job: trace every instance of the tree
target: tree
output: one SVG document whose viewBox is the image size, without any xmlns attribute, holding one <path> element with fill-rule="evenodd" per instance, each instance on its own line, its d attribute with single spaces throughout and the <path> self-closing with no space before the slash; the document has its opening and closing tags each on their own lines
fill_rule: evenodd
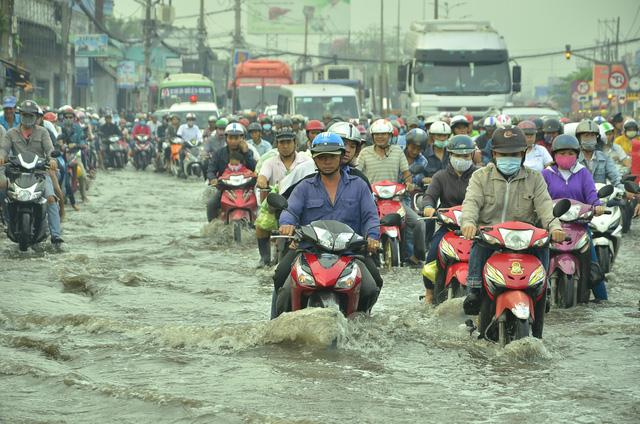
<svg viewBox="0 0 640 424">
<path fill-rule="evenodd" d="M 584 80 L 588 81 L 592 80 L 592 67 L 581 68 L 562 78 L 560 83 L 554 85 L 551 89 L 551 99 L 558 104 L 560 111 L 569 112 L 571 108 L 572 94 L 572 83 L 577 80 Z"/>
<path fill-rule="evenodd" d="M 119 38 L 124 40 L 131 39 L 141 39 L 143 36 L 143 21 L 138 19 L 137 20 L 131 19 L 123 19 L 112 17 L 106 17 L 106 23 L 107 29 L 113 34 Z"/>
</svg>

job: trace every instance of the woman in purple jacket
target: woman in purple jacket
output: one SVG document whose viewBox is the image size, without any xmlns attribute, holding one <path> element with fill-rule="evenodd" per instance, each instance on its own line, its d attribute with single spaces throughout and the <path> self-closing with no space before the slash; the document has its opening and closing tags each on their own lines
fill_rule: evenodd
<svg viewBox="0 0 640 424">
<path fill-rule="evenodd" d="M 577 162 L 578 155 L 580 151 L 580 145 L 577 139 L 571 135 L 565 134 L 556 137 L 552 144 L 552 154 L 555 164 L 543 170 L 542 174 L 547 184 L 551 199 L 559 199 L 566 198 L 575 200 L 582 203 L 595 206 L 595 215 L 600 216 L 606 209 L 601 204 L 596 191 L 593 177 L 587 168 Z M 593 293 L 597 301 L 607 300 L 607 293 L 604 279 L 593 288 Z M 591 261 L 597 263 L 596 251 L 591 238 L 591 233 L 587 224 L 586 228 L 590 239 Z"/>
</svg>

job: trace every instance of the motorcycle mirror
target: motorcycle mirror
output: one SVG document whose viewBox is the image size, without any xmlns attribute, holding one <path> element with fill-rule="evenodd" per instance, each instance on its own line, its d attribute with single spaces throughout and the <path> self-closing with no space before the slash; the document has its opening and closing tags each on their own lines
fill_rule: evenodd
<svg viewBox="0 0 640 424">
<path fill-rule="evenodd" d="M 267 204 L 272 208 L 280 211 L 284 210 L 288 208 L 288 200 L 281 195 L 276 193 L 270 193 L 267 197 Z"/>
<path fill-rule="evenodd" d="M 553 208 L 553 216 L 557 218 L 565 214 L 571 208 L 571 204 L 570 200 L 566 199 L 562 199 L 557 202 Z"/>
<path fill-rule="evenodd" d="M 640 185 L 639 185 L 633 181 L 625 181 L 624 183 L 624 187 L 626 191 L 636 194 L 640 193 Z"/>
<path fill-rule="evenodd" d="M 623 177 L 622 178 L 622 182 L 630 181 L 635 182 L 637 178 L 637 175 L 630 174 Z"/>
<path fill-rule="evenodd" d="M 605 198 L 610 196 L 614 191 L 614 187 L 611 185 L 606 185 L 599 189 L 597 194 L 599 198 Z"/>
<path fill-rule="evenodd" d="M 383 226 L 400 226 L 402 223 L 402 218 L 399 214 L 395 213 L 394 213 L 384 216 L 380 221 L 380 225 Z"/>
</svg>

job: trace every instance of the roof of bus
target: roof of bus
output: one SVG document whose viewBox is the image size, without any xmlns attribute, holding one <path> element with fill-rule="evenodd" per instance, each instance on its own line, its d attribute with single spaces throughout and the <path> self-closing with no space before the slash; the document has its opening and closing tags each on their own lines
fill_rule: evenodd
<svg viewBox="0 0 640 424">
<path fill-rule="evenodd" d="M 294 96 L 322 96 L 345 95 L 349 95 L 356 96 L 356 92 L 353 88 L 342 85 L 330 84 L 293 84 L 293 85 L 280 86 L 281 91 L 288 91 Z"/>
<path fill-rule="evenodd" d="M 191 73 L 181 73 L 177 74 L 171 74 L 160 83 L 160 87 L 184 86 L 186 82 L 193 86 L 213 86 L 213 82 L 208 78 L 203 75 L 199 74 Z"/>
</svg>

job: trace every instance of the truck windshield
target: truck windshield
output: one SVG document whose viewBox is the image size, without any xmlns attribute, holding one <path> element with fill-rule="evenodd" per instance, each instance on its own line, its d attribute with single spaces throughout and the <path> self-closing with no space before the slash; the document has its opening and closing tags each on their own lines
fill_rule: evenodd
<svg viewBox="0 0 640 424">
<path fill-rule="evenodd" d="M 295 97 L 295 113 L 308 117 L 310 119 L 321 119 L 324 113 L 329 112 L 333 116 L 339 116 L 344 119 L 353 118 L 357 118 L 359 115 L 357 108 L 357 104 L 355 96 L 302 96 L 300 97 Z"/>
<path fill-rule="evenodd" d="M 417 94 L 436 94 L 459 95 L 472 94 L 481 95 L 510 93 L 510 80 L 508 62 L 490 63 L 475 62 L 463 63 L 416 62 L 414 69 L 414 89 Z"/>
<path fill-rule="evenodd" d="M 240 110 L 248 109 L 253 110 L 263 110 L 266 106 L 273 105 L 277 103 L 278 92 L 279 86 L 242 86 L 237 88 L 238 105 L 237 109 Z"/>
</svg>

